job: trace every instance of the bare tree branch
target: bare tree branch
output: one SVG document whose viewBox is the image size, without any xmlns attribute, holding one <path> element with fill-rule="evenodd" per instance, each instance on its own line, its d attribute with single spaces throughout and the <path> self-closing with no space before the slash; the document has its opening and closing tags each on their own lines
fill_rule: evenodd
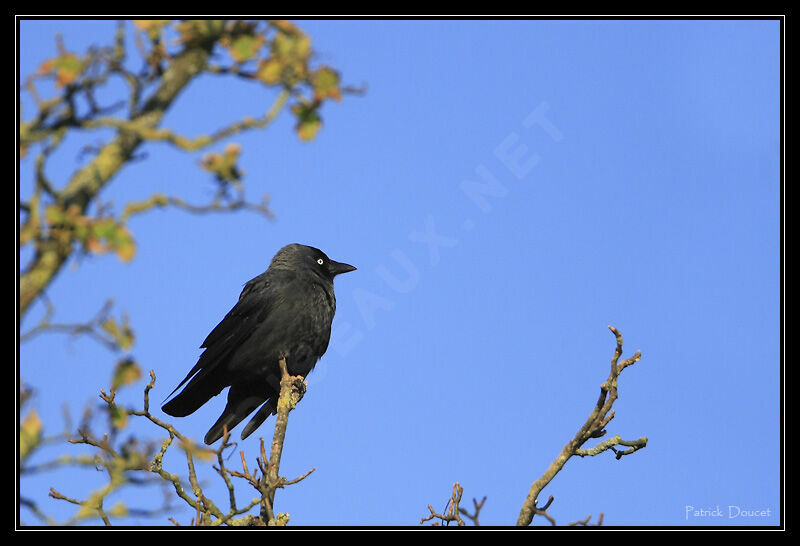
<svg viewBox="0 0 800 546">
<path fill-rule="evenodd" d="M 543 475 L 534 482 L 521 509 L 517 525 L 528 526 L 535 515 L 545 516 L 552 525 L 556 523 L 545 511 L 553 501 L 552 495 L 544 507 L 538 508 L 537 503 L 538 496 L 561 470 L 569 459 L 576 455 L 583 457 L 596 455 L 610 449 L 614 450 L 618 459 L 645 447 L 647 443 L 647 437 L 635 441 L 627 442 L 616 437 L 606 441 L 591 449 L 580 449 L 589 439 L 603 437 L 606 433 L 605 427 L 615 415 L 611 408 L 618 397 L 617 383 L 621 371 L 641 360 L 641 354 L 638 350 L 632 357 L 621 362 L 619 360 L 623 352 L 623 337 L 616 328 L 609 326 L 616 339 L 616 349 L 611 361 L 611 368 L 608 379 L 601 385 L 599 398 L 585 423 L 548 468 Z M 632 449 L 621 452 L 614 449 L 614 445 L 628 446 Z"/>
</svg>

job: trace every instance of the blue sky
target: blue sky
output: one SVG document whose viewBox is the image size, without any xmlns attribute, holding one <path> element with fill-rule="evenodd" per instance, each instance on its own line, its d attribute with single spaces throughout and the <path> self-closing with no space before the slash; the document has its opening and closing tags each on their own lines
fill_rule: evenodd
<svg viewBox="0 0 800 546">
<path fill-rule="evenodd" d="M 780 517 L 780 46 L 778 21 L 302 21 L 297 24 L 312 36 L 319 61 L 339 69 L 346 83 L 367 86 L 367 94 L 323 107 L 324 126 L 313 143 L 299 142 L 287 111 L 265 131 L 242 134 L 225 141 L 241 144 L 246 188 L 251 200 L 269 192 L 275 221 L 253 214 L 195 216 L 170 208 L 131 219 L 139 252 L 129 265 L 108 256 L 92 257 L 62 271 L 48 291 L 60 322 L 86 321 L 113 295 L 116 313 L 127 311 L 137 334 L 131 356 L 158 375 L 153 400 L 164 399 L 197 360 L 200 343 L 235 302 L 244 282 L 264 271 L 276 250 L 292 241 L 310 244 L 359 269 L 336 280 L 338 307 L 331 346 L 310 377 L 307 395 L 291 417 L 281 470 L 289 478 L 317 468 L 306 481 L 278 493 L 277 506 L 297 525 L 416 525 L 430 504 L 442 509 L 455 481 L 462 483 L 465 501 L 486 496 L 482 524 L 513 525 L 529 488 L 581 426 L 595 402 L 615 346 L 608 324 L 624 334 L 626 355 L 641 349 L 643 361 L 624 371 L 609 435 L 650 438 L 647 448 L 617 462 L 612 455 L 572 460 L 542 494 L 556 497 L 550 512 L 560 524 L 603 513 L 607 525 L 776 525 Z M 91 340 L 54 334 L 25 343 L 20 350 L 21 378 L 36 388 L 34 404 L 50 432 L 60 431 L 63 402 L 77 415 L 108 383 L 114 356 Z M 196 163 L 203 153 L 183 154 L 164 144 L 149 144 L 146 159 L 127 166 L 101 196 L 116 209 L 160 191 L 202 204 L 216 187 Z M 204 75 L 182 94 L 162 125 L 195 136 L 267 109 L 273 97 L 259 86 Z M 22 21 L 19 66 L 23 77 L 55 53 L 55 32 L 73 52 L 113 41 L 114 21 Z M 58 519 L 67 519 L 73 507 L 47 497 L 49 487 L 80 498 L 103 482 L 92 469 L 38 475 L 21 480 L 22 493 Z M 68 140 L 47 167 L 51 180 L 64 181 L 78 167 L 78 150 L 109 137 L 100 131 Z M 186 434 L 200 439 L 225 405 L 223 394 L 190 417 L 171 420 Z M 132 507 L 155 507 L 159 490 L 132 490 L 123 496 Z M 212 469 L 206 467 L 207 494 L 225 506 L 226 491 Z M 36 455 L 36 461 L 87 451 L 79 446 L 59 446 Z M 33 164 L 30 156 L 21 163 L 21 195 L 30 195 Z M 730 508 L 770 511 L 770 517 L 730 517 Z M 143 381 L 119 395 L 131 404 L 140 404 Z M 239 444 L 252 462 L 257 454 L 258 434 Z M 171 472 L 187 472 L 178 452 L 166 461 Z M 695 517 L 689 508 L 722 511 L 725 517 Z M 41 304 L 24 319 L 22 332 L 35 324 Z M 158 437 L 153 427 L 133 425 L 132 432 Z M 185 523 L 192 513 L 181 508 L 174 517 Z M 273 419 L 258 432 L 269 439 Z M 240 504 L 253 496 L 242 484 Z M 164 518 L 126 523 L 166 524 Z M 23 116 L 34 111 L 23 96 Z"/>
</svg>

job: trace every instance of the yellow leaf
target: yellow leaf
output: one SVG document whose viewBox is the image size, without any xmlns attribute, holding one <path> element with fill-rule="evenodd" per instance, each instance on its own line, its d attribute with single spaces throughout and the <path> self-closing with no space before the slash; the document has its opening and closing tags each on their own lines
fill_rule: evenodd
<svg viewBox="0 0 800 546">
<path fill-rule="evenodd" d="M 243 174 L 237 165 L 238 156 L 241 152 L 241 146 L 232 142 L 226 146 L 223 153 L 212 152 L 205 154 L 200 162 L 200 166 L 205 170 L 215 174 L 220 181 L 232 181 L 239 180 Z"/>
<path fill-rule="evenodd" d="M 153 40 L 159 37 L 163 28 L 170 24 L 172 20 L 133 20 L 134 25 L 141 30 L 147 32 L 149 38 Z"/>
<path fill-rule="evenodd" d="M 111 335 L 115 340 L 119 335 L 119 329 L 117 325 L 116 321 L 113 317 L 109 318 L 103 322 L 101 324 L 102 329 Z"/>
<path fill-rule="evenodd" d="M 20 437 L 19 441 L 20 457 L 22 459 L 26 458 L 41 442 L 43 430 L 43 426 L 38 414 L 35 410 L 31 410 L 27 415 L 21 424 L 20 429 Z"/>
<path fill-rule="evenodd" d="M 117 257 L 124 262 L 130 262 L 136 254 L 136 246 L 133 240 L 132 236 L 127 228 L 123 226 L 121 226 L 118 231 L 119 236 L 115 244 Z"/>
<path fill-rule="evenodd" d="M 112 377 L 112 389 L 116 390 L 123 386 L 134 383 L 142 377 L 142 372 L 137 363 L 130 359 L 124 359 L 116 364 Z"/>
<path fill-rule="evenodd" d="M 321 127 L 321 120 L 317 119 L 316 120 L 304 121 L 298 124 L 296 128 L 299 138 L 306 141 L 312 140 L 316 135 Z"/>
<path fill-rule="evenodd" d="M 297 104 L 292 107 L 292 112 L 297 116 L 297 123 L 295 128 L 301 140 L 309 141 L 313 139 L 321 127 L 322 122 L 317 112 L 317 105 Z"/>
<path fill-rule="evenodd" d="M 192 440 L 186 438 L 181 441 L 181 448 L 186 452 L 201 461 L 212 461 L 215 457 L 215 452 L 209 449 L 197 446 Z"/>
<path fill-rule="evenodd" d="M 225 146 L 224 151 L 225 155 L 230 159 L 234 161 L 237 159 L 241 152 L 241 145 L 234 143 L 230 143 Z"/>
<path fill-rule="evenodd" d="M 298 33 L 301 31 L 294 24 L 287 20 L 271 20 L 270 23 L 277 28 L 283 32 L 292 34 L 294 33 Z"/>
<path fill-rule="evenodd" d="M 121 518 L 129 516 L 129 511 L 126 506 L 124 502 L 118 500 L 111 509 L 107 511 L 108 515 Z"/>
<path fill-rule="evenodd" d="M 87 244 L 87 249 L 92 252 L 97 253 L 102 253 L 108 250 L 107 246 L 105 245 L 99 240 L 93 237 L 89 237 Z"/>
<path fill-rule="evenodd" d="M 128 423 L 129 417 L 127 411 L 119 406 L 115 404 L 110 408 L 111 418 L 111 423 L 114 429 L 120 430 L 126 427 Z"/>
<path fill-rule="evenodd" d="M 59 88 L 70 84 L 78 77 L 85 67 L 84 61 L 74 53 L 63 53 L 62 55 L 45 61 L 39 66 L 39 72 L 43 74 L 54 73 L 56 77 L 56 82 Z"/>
<path fill-rule="evenodd" d="M 266 84 L 271 85 L 278 83 L 281 79 L 282 67 L 283 69 L 281 62 L 275 58 L 270 58 L 266 60 L 262 60 L 256 74 L 257 79 L 258 79 Z"/>
</svg>

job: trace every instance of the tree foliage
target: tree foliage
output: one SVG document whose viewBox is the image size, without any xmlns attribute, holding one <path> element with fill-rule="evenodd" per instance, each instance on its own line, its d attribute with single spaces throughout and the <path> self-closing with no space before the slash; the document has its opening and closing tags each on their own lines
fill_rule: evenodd
<svg viewBox="0 0 800 546">
<path fill-rule="evenodd" d="M 22 316 L 76 251 L 94 254 L 112 252 L 125 262 L 135 257 L 135 240 L 126 223 L 129 217 L 157 206 L 179 206 L 196 212 L 248 208 L 269 214 L 267 203 L 253 204 L 245 202 L 238 161 L 240 146 L 230 143 L 220 152 L 208 152 L 200 164 L 220 182 L 220 189 L 211 204 L 192 207 L 179 198 L 158 194 L 140 203 L 129 203 L 118 217 L 99 204 L 98 196 L 121 169 L 134 160 L 138 149 L 147 142 L 165 142 L 186 153 L 206 149 L 234 135 L 268 126 L 287 105 L 295 118 L 298 138 L 312 140 L 322 125 L 321 109 L 325 102 L 341 100 L 343 94 L 357 90 L 341 87 L 339 72 L 326 65 L 314 66 L 310 36 L 288 21 L 240 21 L 206 20 L 172 21 L 150 20 L 132 22 L 141 66 L 134 70 L 125 39 L 132 25 L 120 22 L 113 45 L 93 48 L 82 54 L 70 51 L 60 38 L 57 42 L 57 55 L 42 62 L 37 71 L 25 78 L 23 88 L 34 100 L 38 110 L 19 121 L 19 158 L 34 155 L 35 188 L 31 198 L 20 202 L 20 246 L 32 245 L 34 257 L 21 269 L 19 311 Z M 266 112 L 234 121 L 210 134 L 190 137 L 161 126 L 165 113 L 178 99 L 183 88 L 205 73 L 247 81 L 278 93 Z M 71 132 L 91 132 L 101 129 L 112 129 L 115 136 L 95 150 L 91 158 L 65 181 L 48 180 L 45 169 L 48 158 Z M 104 87 L 117 78 L 127 85 L 127 97 L 106 106 L 97 99 Z M 52 97 L 40 97 L 37 84 L 44 80 L 54 80 L 58 92 Z M 221 57 L 229 61 L 218 63 L 213 60 Z"/>
<path fill-rule="evenodd" d="M 342 86 L 337 69 L 315 63 L 311 37 L 290 21 L 196 20 L 137 20 L 119 22 L 112 45 L 94 46 L 82 53 L 74 52 L 56 35 L 56 53 L 23 78 L 21 91 L 32 97 L 36 112 L 19 112 L 19 168 L 33 168 L 33 193 L 19 200 L 19 245 L 30 258 L 19 270 L 19 316 L 21 325 L 34 302 L 40 301 L 46 309 L 37 323 L 19 335 L 22 343 L 44 333 L 57 332 L 90 336 L 119 355 L 106 390 L 99 390 L 108 431 L 95 435 L 96 407 L 86 411 L 77 429 L 51 434 L 52 424 L 44 423 L 30 401 L 36 383 L 20 380 L 19 458 L 22 475 L 68 467 L 93 467 L 106 471 L 108 482 L 82 500 L 52 489 L 49 496 L 76 505 L 75 513 L 68 521 L 55 521 L 21 491 L 20 504 L 41 523 L 66 524 L 140 516 L 165 515 L 169 502 L 160 510 L 131 509 L 122 501 L 108 508 L 103 501 L 114 492 L 133 483 L 161 481 L 173 488 L 173 497 L 187 502 L 196 512 L 195 524 L 285 524 L 289 516 L 271 512 L 275 489 L 295 481 L 279 477 L 276 457 L 263 454 L 257 465 L 263 474 L 226 470 L 222 453 L 232 447 L 226 439 L 216 453 L 201 447 L 149 412 L 149 393 L 156 381 L 152 371 L 141 409 L 118 406 L 116 393 L 136 383 L 144 375 L 139 364 L 128 355 L 136 334 L 126 315 L 113 316 L 111 298 L 93 318 L 77 325 L 53 322 L 56 306 L 47 296 L 47 288 L 66 265 L 78 257 L 111 254 L 126 263 L 136 258 L 136 240 L 128 222 L 132 216 L 169 206 L 193 213 L 253 211 L 271 218 L 267 197 L 256 203 L 246 201 L 243 173 L 238 164 L 242 146 L 228 140 L 238 134 L 268 127 L 284 109 L 294 115 L 296 136 L 311 141 L 322 127 L 322 105 L 360 91 Z M 156 142 L 172 146 L 178 154 L 208 150 L 198 163 L 218 184 L 211 202 L 193 205 L 180 196 L 156 193 L 140 201 L 127 202 L 118 212 L 100 200 L 100 194 L 122 169 L 137 159 L 141 147 Z M 232 121 L 209 134 L 187 136 L 162 124 L 166 112 L 180 100 L 181 93 L 192 81 L 204 75 L 231 79 L 262 87 L 272 102 L 266 111 Z M 99 131 L 112 132 L 112 137 L 89 151 L 90 155 L 70 177 L 54 181 L 45 174 L 47 162 L 72 133 L 88 134 Z M 213 462 L 230 491 L 229 509 L 223 510 L 203 494 L 194 463 Z M 31 456 L 45 445 L 64 442 L 92 447 L 94 453 L 31 464 Z M 118 432 L 128 427 L 132 418 L 145 418 L 168 434 L 167 440 L 120 439 Z M 163 459 L 173 442 L 186 454 L 187 476 L 164 470 Z M 260 495 L 245 506 L 237 506 L 230 476 L 249 481 Z M 126 95 L 105 105 L 100 98 L 117 79 L 125 83 Z M 292 380 L 286 386 L 289 399 L 304 386 Z M 260 516 L 238 518 L 261 504 Z M 283 404 L 284 427 L 292 404 Z M 54 90 L 51 96 L 41 96 L 42 87 Z M 136 51 L 127 50 L 131 32 Z M 209 150 L 227 140 L 221 151 Z"/>
<path fill-rule="evenodd" d="M 262 441 L 254 462 L 240 451 L 237 470 L 230 463 L 232 447 L 227 431 L 217 449 L 204 448 L 150 411 L 150 395 L 157 378 L 150 370 L 141 405 L 130 407 L 119 402 L 118 395 L 146 376 L 129 352 L 136 340 L 134 328 L 125 313 L 115 315 L 111 298 L 92 318 L 80 323 L 54 323 L 55 306 L 46 293 L 55 276 L 73 259 L 84 256 L 114 255 L 124 263 L 136 259 L 136 237 L 129 225 L 130 217 L 168 206 L 194 213 L 250 211 L 271 217 L 267 197 L 256 203 L 246 201 L 243 172 L 238 163 L 242 150 L 230 137 L 269 126 L 283 109 L 294 115 L 296 137 L 311 141 L 322 127 L 322 105 L 360 91 L 342 85 L 339 72 L 333 67 L 315 64 L 311 37 L 289 21 L 165 20 L 119 22 L 113 43 L 76 54 L 57 36 L 55 54 L 24 79 L 21 91 L 31 95 L 37 111 L 19 117 L 19 167 L 33 169 L 33 191 L 19 202 L 19 243 L 30 258 L 19 270 L 19 324 L 37 301 L 45 308 L 38 322 L 19 335 L 21 344 L 50 331 L 89 336 L 117 355 L 105 385 L 97 384 L 101 405 L 86 410 L 77 426 L 68 421 L 62 432 L 53 434 L 53 423 L 44 423 L 31 401 L 36 385 L 20 369 L 18 439 L 19 472 L 23 475 L 62 469 L 91 468 L 103 472 L 107 480 L 83 499 L 51 487 L 50 497 L 74 506 L 72 516 L 60 522 L 52 517 L 22 490 L 19 499 L 24 523 L 55 525 L 113 523 L 134 516 L 181 524 L 212 526 L 278 526 L 288 524 L 290 515 L 275 510 L 277 490 L 303 481 L 314 469 L 290 480 L 280 475 L 280 463 L 289 415 L 305 393 L 304 378 L 290 376 L 281 360 L 283 374 L 272 443 Z M 116 212 L 98 197 L 124 167 L 137 160 L 140 147 L 153 142 L 168 144 L 178 153 L 206 152 L 198 165 L 215 179 L 217 191 L 209 203 L 194 204 L 179 196 L 156 193 L 140 201 L 129 202 Z M 529 526 L 536 515 L 556 525 L 548 510 L 555 498 L 540 503 L 540 495 L 570 459 L 613 452 L 618 460 L 647 446 L 647 437 L 627 442 L 618 435 L 585 449 L 587 442 L 604 437 L 611 419 L 621 371 L 641 360 L 640 352 L 621 362 L 623 336 L 612 327 L 616 342 L 610 373 L 588 418 L 540 478 L 533 482 L 520 510 L 517 525 Z M 212 133 L 188 136 L 162 125 L 165 114 L 180 98 L 181 90 L 203 74 L 239 80 L 262 87 L 273 100 L 267 111 L 229 122 Z M 47 162 L 71 132 L 89 133 L 103 130 L 113 135 L 94 149 L 71 176 L 52 181 L 45 173 Z M 477 525 L 486 499 L 473 501 L 472 511 L 461 506 L 463 487 L 456 483 L 442 513 L 430 506 L 420 523 L 465 525 L 465 519 Z M 125 500 L 109 501 L 126 487 L 159 484 L 165 493 L 162 507 L 132 507 Z M 210 465 L 225 487 L 227 499 L 211 499 L 198 475 L 198 465 Z M 32 456 L 45 446 L 66 443 L 88 448 L 80 455 L 65 455 L 34 464 Z M 103 104 L 97 97 L 115 79 L 124 82 L 127 94 L 115 103 Z M 151 424 L 161 437 L 121 436 L 134 419 Z M 192 521 L 179 522 L 172 516 L 176 502 L 192 510 Z M 174 451 L 182 452 L 182 467 L 169 469 L 165 457 Z M 49 79 L 56 94 L 43 98 L 39 91 L 42 82 Z M 128 52 L 128 34 L 133 32 L 136 53 Z M 255 495 L 242 503 L 242 486 Z M 570 525 L 590 525 L 590 516 Z"/>
</svg>

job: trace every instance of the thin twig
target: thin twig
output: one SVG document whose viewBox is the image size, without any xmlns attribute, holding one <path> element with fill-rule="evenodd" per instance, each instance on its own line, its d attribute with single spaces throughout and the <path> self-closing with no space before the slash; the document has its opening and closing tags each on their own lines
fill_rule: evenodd
<svg viewBox="0 0 800 546">
<path fill-rule="evenodd" d="M 601 385 L 599 398 L 588 418 L 571 441 L 567 444 L 541 477 L 532 484 L 527 497 L 521 508 L 517 525 L 524 526 L 530 525 L 535 514 L 546 517 L 551 524 L 556 523 L 545 511 L 550 502 L 543 508 L 536 507 L 538 496 L 560 471 L 571 457 L 578 455 L 582 457 L 596 455 L 616 445 L 630 446 L 632 448 L 623 453 L 615 450 L 618 459 L 623 455 L 632 453 L 646 446 L 647 437 L 632 442 L 628 442 L 615 438 L 604 442 L 592 449 L 580 450 L 584 443 L 593 438 L 599 438 L 606 434 L 605 427 L 614 417 L 612 407 L 618 396 L 617 382 L 621 371 L 642 359 L 638 350 L 634 356 L 621 362 L 619 360 L 623 352 L 623 337 L 616 328 L 609 326 L 616 339 L 615 351 L 611 361 L 611 368 L 608 379 Z"/>
</svg>

